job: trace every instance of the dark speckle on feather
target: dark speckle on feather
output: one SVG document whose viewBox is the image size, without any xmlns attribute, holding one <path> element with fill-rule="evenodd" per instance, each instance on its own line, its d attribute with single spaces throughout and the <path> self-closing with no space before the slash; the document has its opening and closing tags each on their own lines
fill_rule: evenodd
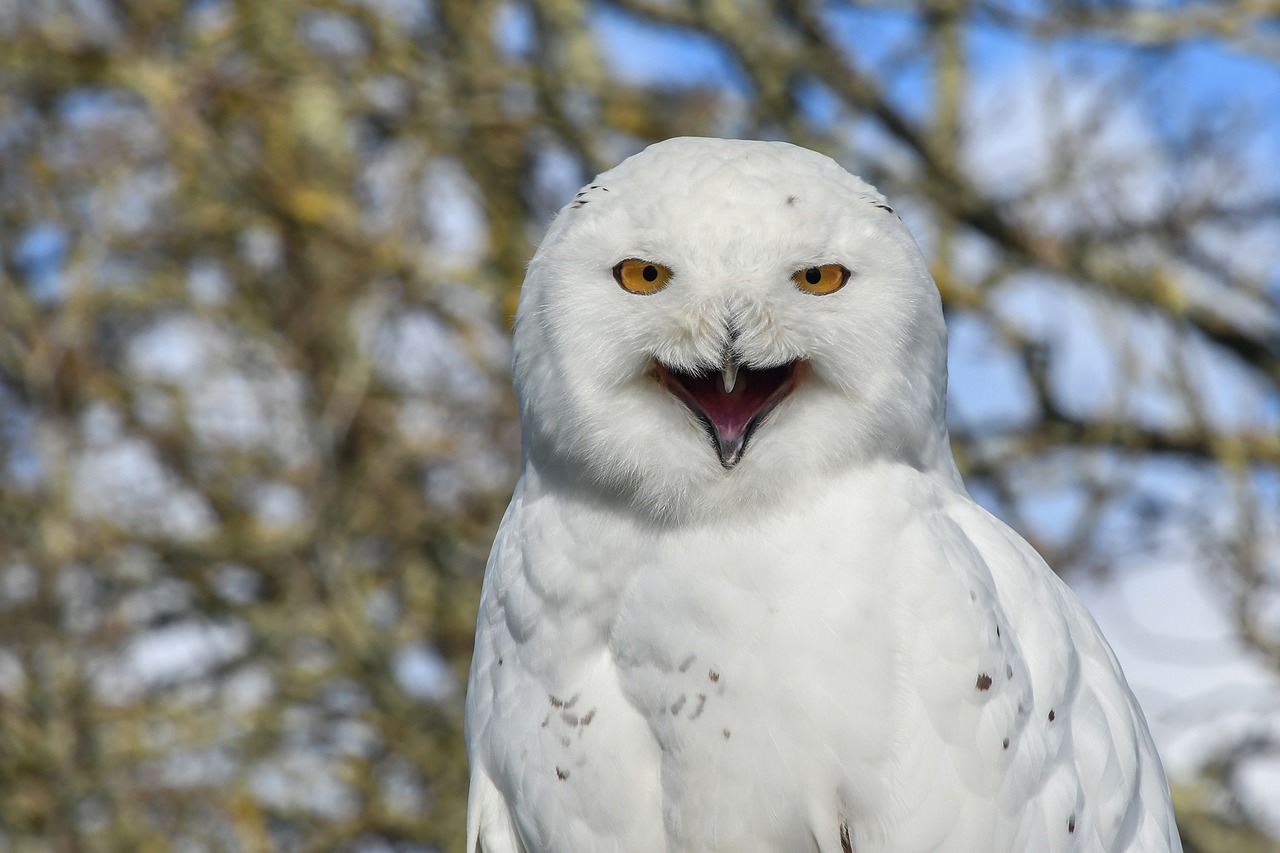
<svg viewBox="0 0 1280 853">
<path fill-rule="evenodd" d="M 842 817 L 839 822 L 839 836 L 842 853 L 853 853 L 854 849 L 851 840 L 850 833 L 847 821 Z"/>
<path fill-rule="evenodd" d="M 983 672 L 977 677 L 976 684 L 977 689 L 981 691 L 986 691 L 991 687 L 992 681 L 991 677 Z"/>
<path fill-rule="evenodd" d="M 557 778 L 562 781 L 569 779 L 569 770 L 564 770 L 557 766 L 556 771 Z"/>
</svg>

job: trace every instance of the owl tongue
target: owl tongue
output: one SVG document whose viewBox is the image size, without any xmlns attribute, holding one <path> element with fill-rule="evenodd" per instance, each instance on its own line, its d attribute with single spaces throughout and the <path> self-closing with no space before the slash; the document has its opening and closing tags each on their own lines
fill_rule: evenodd
<svg viewBox="0 0 1280 853">
<path fill-rule="evenodd" d="M 799 373 L 799 361 L 786 364 L 768 368 L 736 367 L 736 377 L 731 369 L 721 373 L 689 374 L 658 364 L 659 378 L 669 391 L 682 400 L 708 427 L 722 465 L 731 469 L 740 459 L 747 441 L 757 425 L 797 384 Z"/>
</svg>

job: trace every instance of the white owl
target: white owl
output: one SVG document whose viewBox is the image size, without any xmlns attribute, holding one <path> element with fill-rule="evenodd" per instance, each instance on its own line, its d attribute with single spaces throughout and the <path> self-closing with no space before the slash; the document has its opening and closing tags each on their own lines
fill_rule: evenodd
<svg viewBox="0 0 1280 853">
<path fill-rule="evenodd" d="M 675 138 L 655 145 L 595 179 L 559 214 L 529 267 L 516 321 L 514 367 L 523 435 L 523 469 L 488 562 L 467 699 L 467 742 L 471 771 L 468 853 L 573 853 L 687 851 L 782 853 L 1180 851 L 1165 778 L 1145 721 L 1106 642 L 1080 603 L 1025 541 L 969 498 L 954 464 L 945 423 L 946 336 L 939 295 L 912 236 L 878 192 L 823 155 L 782 143 Z"/>
</svg>

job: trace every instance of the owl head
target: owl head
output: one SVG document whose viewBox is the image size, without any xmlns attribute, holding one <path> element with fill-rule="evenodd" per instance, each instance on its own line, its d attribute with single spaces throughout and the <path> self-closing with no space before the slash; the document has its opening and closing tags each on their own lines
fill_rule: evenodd
<svg viewBox="0 0 1280 853">
<path fill-rule="evenodd" d="M 798 497 L 855 468 L 889 461 L 953 471 L 945 426 L 946 334 L 938 292 L 912 236 L 877 191 L 824 155 L 785 143 L 683 138 L 657 143 L 599 176 L 559 213 L 530 264 L 521 294 L 514 334 L 514 376 L 521 416 L 525 473 L 590 501 L 619 503 L 663 523 L 740 515 Z"/>
</svg>

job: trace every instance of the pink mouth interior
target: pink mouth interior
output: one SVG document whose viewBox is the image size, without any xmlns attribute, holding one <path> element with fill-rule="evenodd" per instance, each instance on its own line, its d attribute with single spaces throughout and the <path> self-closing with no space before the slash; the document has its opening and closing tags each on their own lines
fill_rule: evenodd
<svg viewBox="0 0 1280 853">
<path fill-rule="evenodd" d="M 738 370 L 733 392 L 725 393 L 721 373 L 690 374 L 678 371 L 661 364 L 657 365 L 659 377 L 667 388 L 706 420 L 724 442 L 735 442 L 751 427 L 752 423 L 770 410 L 797 385 L 801 363 L 797 361 L 775 367 L 758 369 L 742 366 Z"/>
</svg>

